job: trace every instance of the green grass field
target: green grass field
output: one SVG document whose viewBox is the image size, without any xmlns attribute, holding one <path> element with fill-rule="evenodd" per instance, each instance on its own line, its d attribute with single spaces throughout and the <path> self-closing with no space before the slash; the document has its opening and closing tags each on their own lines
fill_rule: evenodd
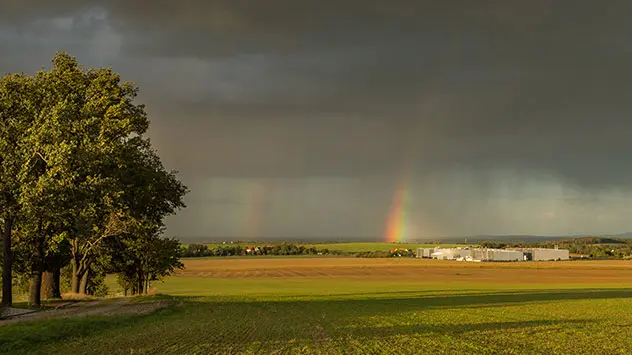
<svg viewBox="0 0 632 355">
<path fill-rule="evenodd" d="M 89 353 L 134 354 L 153 353 L 198 354 L 274 353 L 295 354 L 455 353 L 464 354 L 627 354 L 632 353 L 632 283 L 569 283 L 479 282 L 455 281 L 437 282 L 331 278 L 312 279 L 290 278 L 212 278 L 173 277 L 154 285 L 158 293 L 170 296 L 154 296 L 170 300 L 169 307 L 144 316 L 89 317 L 28 322 L 0 326 L 0 351 L 7 353 L 59 353 L 78 354 Z M 537 273 L 538 269 L 532 268 L 526 271 Z M 565 270 L 560 268 L 561 279 Z"/>
</svg>

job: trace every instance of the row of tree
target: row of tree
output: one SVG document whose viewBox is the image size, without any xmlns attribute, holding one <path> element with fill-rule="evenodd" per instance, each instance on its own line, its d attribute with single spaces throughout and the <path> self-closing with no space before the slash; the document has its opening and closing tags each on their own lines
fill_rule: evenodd
<svg viewBox="0 0 632 355">
<path fill-rule="evenodd" d="M 117 273 L 124 286 L 134 294 L 146 291 L 149 283 L 179 267 L 180 246 L 176 240 L 161 237 L 164 218 L 184 207 L 183 198 L 188 189 L 177 179 L 175 171 L 166 171 L 145 133 L 150 125 L 144 106 L 134 103 L 139 90 L 133 83 L 122 82 L 119 75 L 109 69 L 85 69 L 66 53 L 56 53 L 50 70 L 42 70 L 31 76 L 24 74 L 7 74 L 0 79 L 0 220 L 3 250 L 2 259 L 2 306 L 12 305 L 12 288 L 14 280 L 25 275 L 30 281 L 29 301 L 32 305 L 39 306 L 43 274 L 52 278 L 44 283 L 59 297 L 61 269 L 68 265 L 71 269 L 70 284 L 72 293 L 88 293 L 92 284 L 106 273 Z"/>
<path fill-rule="evenodd" d="M 233 244 L 221 245 L 209 248 L 209 246 L 204 244 L 190 244 L 183 249 L 183 257 L 203 257 L 220 256 L 273 255 L 319 255 L 342 254 L 343 252 L 324 249 L 318 249 L 314 247 L 308 247 L 291 243 L 282 243 L 273 245 L 247 245 Z"/>
<path fill-rule="evenodd" d="M 312 246 L 307 246 L 291 243 L 281 243 L 269 245 L 253 245 L 229 244 L 210 247 L 204 244 L 190 244 L 182 248 L 182 257 L 206 257 L 229 256 L 246 256 L 269 255 L 324 255 L 351 256 L 369 258 L 408 257 L 414 257 L 415 253 L 413 249 L 399 248 L 392 248 L 389 250 L 381 250 L 362 252 L 347 252 L 339 250 L 332 250 L 325 248 L 320 249 Z"/>
<path fill-rule="evenodd" d="M 483 241 L 480 247 L 491 248 L 511 248 L 522 247 L 551 248 L 558 247 L 562 249 L 568 249 L 570 254 L 577 254 L 586 256 L 590 258 L 627 259 L 632 257 L 632 240 L 615 238 L 599 237 L 584 237 L 580 238 L 572 238 L 553 241 L 531 242 L 514 242 L 508 241 L 504 242 L 496 241 Z"/>
</svg>

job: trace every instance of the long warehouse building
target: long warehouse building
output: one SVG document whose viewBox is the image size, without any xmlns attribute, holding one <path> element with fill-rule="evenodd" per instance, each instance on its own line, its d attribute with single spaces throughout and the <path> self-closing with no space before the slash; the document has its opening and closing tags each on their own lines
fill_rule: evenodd
<svg viewBox="0 0 632 355">
<path fill-rule="evenodd" d="M 419 258 L 429 258 L 441 260 L 489 261 L 542 261 L 569 260 L 569 251 L 565 249 L 526 248 L 501 249 L 479 248 L 445 248 L 437 247 L 435 248 L 418 248 L 416 255 Z"/>
</svg>

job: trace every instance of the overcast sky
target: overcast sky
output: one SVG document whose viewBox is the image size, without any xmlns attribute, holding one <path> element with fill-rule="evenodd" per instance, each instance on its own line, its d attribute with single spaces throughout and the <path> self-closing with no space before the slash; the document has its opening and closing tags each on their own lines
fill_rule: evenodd
<svg viewBox="0 0 632 355">
<path fill-rule="evenodd" d="M 397 185 L 407 189 L 406 226 L 408 240 L 479 234 L 535 234 L 618 233 L 632 230 L 632 33 L 632 1 L 532 0 L 455 1 L 355 0 L 186 0 L 172 1 L 0 0 L 0 72 L 33 71 L 48 65 L 56 50 L 67 51 L 87 67 L 110 66 L 141 87 L 139 101 L 146 104 L 152 123 L 150 135 L 167 168 L 177 170 L 192 192 L 187 196 L 188 208 L 167 221 L 169 233 L 180 237 L 307 238 L 381 238 Z"/>
</svg>

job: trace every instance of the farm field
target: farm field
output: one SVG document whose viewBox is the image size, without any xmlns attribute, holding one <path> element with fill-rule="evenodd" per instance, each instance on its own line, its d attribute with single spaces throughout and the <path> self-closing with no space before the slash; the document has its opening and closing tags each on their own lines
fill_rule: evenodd
<svg viewBox="0 0 632 355">
<path fill-rule="evenodd" d="M 632 352 L 632 261 L 592 261 L 501 263 L 473 263 L 395 258 L 373 259 L 349 258 L 208 258 L 185 261 L 186 269 L 154 286 L 161 295 L 142 299 L 157 299 L 170 305 L 147 315 L 125 315 L 43 320 L 0 325 L 0 351 L 11 353 L 170 353 L 178 354 L 239 353 L 333 354 L 346 353 L 372 354 L 377 353 L 433 353 L 592 354 L 596 353 L 625 354 Z"/>
</svg>

